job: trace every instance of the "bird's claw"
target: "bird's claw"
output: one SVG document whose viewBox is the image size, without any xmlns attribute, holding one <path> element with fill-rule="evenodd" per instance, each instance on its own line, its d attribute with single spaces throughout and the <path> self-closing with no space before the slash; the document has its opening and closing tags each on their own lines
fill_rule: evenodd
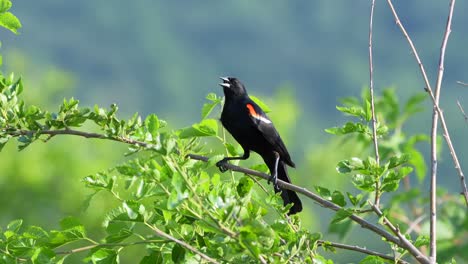
<svg viewBox="0 0 468 264">
<path fill-rule="evenodd" d="M 227 161 L 223 159 L 223 160 L 217 162 L 216 165 L 219 169 L 220 171 L 224 173 L 225 172 L 229 169 L 227 167 L 228 163 Z"/>
<path fill-rule="evenodd" d="M 273 176 L 272 174 L 268 180 L 268 184 L 270 184 L 270 182 L 272 182 L 275 189 L 279 189 L 278 182 L 277 174 L 273 174 Z"/>
</svg>

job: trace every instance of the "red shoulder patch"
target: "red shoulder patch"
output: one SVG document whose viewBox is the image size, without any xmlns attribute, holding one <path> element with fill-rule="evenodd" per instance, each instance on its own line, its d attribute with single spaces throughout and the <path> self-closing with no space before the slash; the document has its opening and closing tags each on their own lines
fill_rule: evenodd
<svg viewBox="0 0 468 264">
<path fill-rule="evenodd" d="M 258 115 L 255 110 L 253 105 L 248 103 L 249 104 L 246 104 L 247 109 L 248 107 L 249 113 L 249 114 L 255 117 L 259 116 Z"/>
</svg>

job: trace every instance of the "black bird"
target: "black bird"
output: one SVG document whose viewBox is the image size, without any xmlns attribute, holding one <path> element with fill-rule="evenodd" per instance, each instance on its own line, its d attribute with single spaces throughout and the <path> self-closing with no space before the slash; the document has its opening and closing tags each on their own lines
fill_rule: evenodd
<svg viewBox="0 0 468 264">
<path fill-rule="evenodd" d="M 277 181 L 278 178 L 286 182 L 291 182 L 287 172 L 286 164 L 294 168 L 295 166 L 280 136 L 272 122 L 257 104 L 250 99 L 244 86 L 238 79 L 231 77 L 221 77 L 222 81 L 219 85 L 223 87 L 225 97 L 225 101 L 221 117 L 221 121 L 223 125 L 234 138 L 242 147 L 244 151 L 243 157 L 226 157 L 216 164 L 222 172 L 227 171 L 226 164 L 228 160 L 245 160 L 249 158 L 251 150 L 258 153 L 263 159 L 270 171 L 274 187 L 275 192 L 280 192 L 285 205 L 293 203 L 288 214 L 294 214 L 302 211 L 302 205 L 301 201 L 296 193 L 292 191 L 279 188 Z"/>
</svg>

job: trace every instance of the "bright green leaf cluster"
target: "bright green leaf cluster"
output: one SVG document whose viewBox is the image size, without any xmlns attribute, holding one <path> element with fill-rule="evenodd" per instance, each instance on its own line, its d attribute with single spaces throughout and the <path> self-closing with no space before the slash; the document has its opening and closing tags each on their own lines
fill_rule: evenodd
<svg viewBox="0 0 468 264">
<path fill-rule="evenodd" d="M 10 0 L 0 0 L 0 26 L 10 30 L 11 31 L 16 34 L 18 34 L 17 29 L 21 28 L 21 24 L 18 18 L 10 12 L 7 11 L 11 8 L 12 4 Z"/>
</svg>

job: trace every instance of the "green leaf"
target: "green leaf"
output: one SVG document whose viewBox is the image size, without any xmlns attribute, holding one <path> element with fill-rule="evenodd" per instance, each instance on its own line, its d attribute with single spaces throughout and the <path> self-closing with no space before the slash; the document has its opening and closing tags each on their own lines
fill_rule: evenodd
<svg viewBox="0 0 468 264">
<path fill-rule="evenodd" d="M 172 261 L 175 263 L 183 263 L 184 259 L 185 259 L 185 255 L 186 251 L 185 248 L 180 245 L 176 243 L 173 248 L 172 251 L 171 258 L 172 256 Z"/>
<path fill-rule="evenodd" d="M 252 188 L 254 184 L 253 180 L 249 177 L 245 176 L 240 179 L 238 184 L 237 185 L 237 192 L 240 197 L 244 197 L 249 193 Z"/>
<path fill-rule="evenodd" d="M 65 217 L 67 218 L 63 218 L 60 222 L 60 225 L 63 230 L 69 229 L 77 227 L 83 227 L 79 220 L 77 218 L 73 217 Z"/>
<path fill-rule="evenodd" d="M 132 230 L 126 229 L 121 229 L 117 232 L 109 235 L 105 238 L 106 243 L 117 243 L 121 242 L 127 238 L 133 235 L 133 234 Z"/>
<path fill-rule="evenodd" d="M 17 30 L 22 26 L 20 22 L 16 16 L 9 12 L 3 12 L 5 13 L 0 13 L 0 26 L 2 26 L 8 29 L 13 32 L 13 33 L 18 34 Z"/>
<path fill-rule="evenodd" d="M 364 191 L 371 192 L 375 190 L 375 180 L 373 176 L 365 174 L 356 174 L 352 176 L 352 181 L 356 188 L 357 188 Z"/>
<path fill-rule="evenodd" d="M 216 96 L 216 95 L 217 94 L 211 93 L 206 96 L 207 101 L 208 100 L 212 102 L 210 103 L 205 103 L 203 106 L 201 114 L 202 119 L 205 119 L 220 102 L 221 104 L 221 99 Z"/>
<path fill-rule="evenodd" d="M 348 107 L 336 106 L 336 109 L 341 112 L 347 114 L 351 115 L 352 116 L 363 118 L 365 118 L 366 115 L 365 112 L 362 107 L 352 106 L 354 107 Z"/>
<path fill-rule="evenodd" d="M 427 93 L 418 93 L 409 98 L 404 107 L 404 111 L 408 114 L 413 114 L 424 110 L 421 104 L 428 96 Z"/>
<path fill-rule="evenodd" d="M 142 259 L 139 264 L 160 264 L 164 263 L 163 261 L 163 257 L 160 251 L 152 251 L 151 254 L 144 257 Z"/>
<path fill-rule="evenodd" d="M 49 264 L 56 263 L 56 262 L 54 259 L 56 255 L 52 250 L 48 248 L 38 247 L 39 248 L 35 248 L 33 255 L 31 257 L 31 262 L 34 264 L 46 264 L 51 263 Z"/>
<path fill-rule="evenodd" d="M 23 237 L 26 238 L 41 241 L 45 241 L 47 240 L 49 236 L 47 232 L 43 229 L 41 227 L 35 226 L 28 226 L 26 230 L 23 234 Z"/>
<path fill-rule="evenodd" d="M 319 195 L 323 198 L 327 200 L 332 200 L 332 196 L 330 190 L 326 188 L 319 186 L 314 186 L 315 189 Z"/>
<path fill-rule="evenodd" d="M 17 139 L 20 144 L 18 144 L 18 149 L 19 151 L 23 150 L 31 144 L 34 140 L 33 136 L 29 134 L 27 135 L 22 135 Z"/>
<path fill-rule="evenodd" d="M 1 135 L 0 133 L 0 152 L 3 148 L 8 142 L 11 137 L 10 135 Z"/>
<path fill-rule="evenodd" d="M 149 133 L 151 134 L 153 138 L 157 136 L 158 130 L 160 126 L 159 120 L 157 116 L 154 114 L 150 114 L 145 120 L 145 124 L 147 128 Z"/>
<path fill-rule="evenodd" d="M 343 220 L 338 223 L 330 224 L 328 230 L 329 233 L 332 234 L 336 234 L 338 235 L 340 239 L 342 239 L 348 234 L 351 229 L 353 225 L 352 224 L 353 222 L 348 218 Z"/>
<path fill-rule="evenodd" d="M 360 261 L 359 264 L 383 264 L 388 263 L 385 261 L 381 258 L 377 256 L 371 256 L 369 255 Z"/>
<path fill-rule="evenodd" d="M 90 259 L 93 264 L 115 264 L 119 263 L 119 258 L 117 252 L 114 250 L 106 248 L 100 248 L 91 255 Z"/>
<path fill-rule="evenodd" d="M 258 238 L 256 234 L 250 230 L 244 230 L 246 231 L 241 231 L 239 237 L 239 242 L 242 247 L 248 250 L 254 256 L 252 257 L 258 258 L 260 251 L 258 244 Z"/>
<path fill-rule="evenodd" d="M 426 175 L 427 170 L 427 166 L 423 156 L 420 151 L 414 150 L 409 153 L 411 157 L 409 163 L 414 166 L 415 169 L 415 173 L 420 183 L 423 181 Z"/>
<path fill-rule="evenodd" d="M 203 119 L 199 124 L 195 124 L 190 127 L 182 129 L 178 131 L 179 137 L 183 139 L 186 138 L 198 137 L 211 136 L 216 136 L 218 131 L 218 125 L 216 120 L 214 119 Z"/>
<path fill-rule="evenodd" d="M 347 209 L 341 209 L 337 211 L 337 212 L 332 219 L 331 224 L 335 224 L 340 222 L 346 219 L 353 214 L 352 213 L 352 212 Z"/>
<path fill-rule="evenodd" d="M 345 197 L 344 196 L 341 192 L 337 191 L 334 191 L 332 195 L 332 202 L 342 207 L 346 205 Z"/>
<path fill-rule="evenodd" d="M 358 194 L 355 196 L 348 192 L 346 193 L 348 198 L 353 206 L 357 206 L 360 202 L 364 196 L 362 194 Z"/>
<path fill-rule="evenodd" d="M 414 244 L 416 247 L 427 246 L 429 245 L 430 241 L 430 240 L 429 236 L 425 235 L 422 235 L 418 236 Z"/>
<path fill-rule="evenodd" d="M 365 100 L 365 113 L 364 117 L 367 122 L 370 122 L 368 121 L 372 120 L 372 115 L 371 102 L 369 100 Z"/>
<path fill-rule="evenodd" d="M 213 102 L 217 101 L 221 101 L 221 99 L 217 97 L 218 96 L 214 93 L 209 93 L 206 97 L 206 99 Z"/>
<path fill-rule="evenodd" d="M 262 101 L 258 98 L 254 96 L 251 95 L 250 97 L 252 100 L 253 101 L 266 113 L 271 112 L 271 109 Z"/>
<path fill-rule="evenodd" d="M 364 162 L 360 159 L 356 157 L 354 157 L 350 160 L 344 160 L 339 162 L 336 168 L 336 170 L 340 173 L 349 173 L 353 171 L 361 170 L 365 168 L 364 166 Z"/>
<path fill-rule="evenodd" d="M 167 208 L 170 210 L 174 209 L 181 204 L 184 200 L 188 198 L 188 193 L 186 192 L 179 192 L 175 190 L 172 190 L 167 201 Z"/>
<path fill-rule="evenodd" d="M 344 126 L 325 129 L 325 133 L 326 132 L 330 134 L 341 135 L 353 133 L 358 133 L 367 135 L 371 136 L 371 132 L 370 129 L 366 125 L 359 123 L 347 122 Z"/>
<path fill-rule="evenodd" d="M 224 144 L 229 154 L 229 155 L 234 156 L 239 156 L 239 153 L 234 145 L 230 143 L 226 142 Z"/>
<path fill-rule="evenodd" d="M 11 8 L 12 4 L 10 0 L 0 0 L 0 13 L 3 13 L 7 11 Z"/>
<path fill-rule="evenodd" d="M 142 209 L 141 207 L 145 208 L 144 207 L 143 205 L 133 202 L 128 201 L 124 201 L 123 203 L 123 207 L 124 209 L 127 213 L 129 219 L 136 220 L 138 217 Z"/>
<path fill-rule="evenodd" d="M 398 171 L 398 179 L 400 180 L 407 176 L 408 175 L 413 171 L 413 168 L 411 167 L 404 166 L 406 167 L 401 167 Z"/>
<path fill-rule="evenodd" d="M 202 108 L 201 117 L 203 119 L 205 119 L 212 111 L 215 107 L 216 107 L 217 103 L 205 103 Z"/>
<path fill-rule="evenodd" d="M 395 156 L 391 157 L 388 163 L 388 167 L 389 169 L 397 167 L 405 163 L 408 163 L 411 157 L 407 154 L 403 154 L 399 156 Z"/>
<path fill-rule="evenodd" d="M 23 221 L 22 219 L 16 219 L 18 220 L 14 220 L 10 222 L 7 226 L 7 230 L 12 231 L 16 233 L 18 232 L 22 225 Z"/>
<path fill-rule="evenodd" d="M 213 136 L 217 135 L 218 129 L 218 124 L 217 120 L 213 119 L 203 119 L 199 124 L 195 124 L 193 127 L 202 133 L 206 134 L 208 136 Z"/>
</svg>

